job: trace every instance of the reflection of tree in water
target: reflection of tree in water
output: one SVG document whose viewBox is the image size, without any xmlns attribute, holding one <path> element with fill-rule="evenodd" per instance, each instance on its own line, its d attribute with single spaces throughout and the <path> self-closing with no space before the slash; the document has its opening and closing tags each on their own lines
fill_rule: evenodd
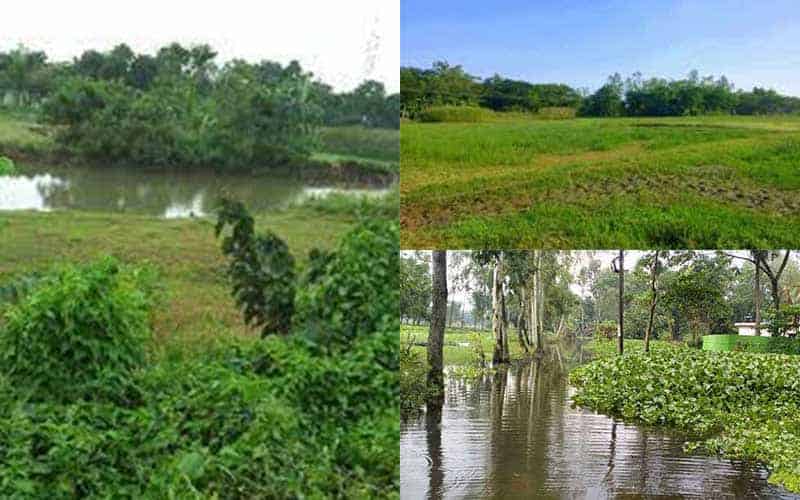
<svg viewBox="0 0 800 500">
<path fill-rule="evenodd" d="M 303 194 L 303 184 L 291 179 L 264 176 L 238 175 L 217 175 L 212 172 L 157 172 L 116 168 L 74 168 L 49 170 L 55 177 L 67 182 L 40 183 L 37 188 L 48 208 L 70 208 L 104 211 L 126 211 L 156 215 L 164 215 L 169 210 L 187 215 L 189 211 L 200 211 L 199 215 L 211 212 L 218 198 L 223 194 L 241 200 L 253 211 L 267 210 L 285 206 Z"/>
<path fill-rule="evenodd" d="M 444 482 L 443 457 L 441 437 L 442 433 L 441 425 L 442 419 L 442 408 L 430 407 L 425 416 L 426 440 L 428 456 L 430 460 L 428 492 L 429 499 L 442 499 Z"/>
</svg>

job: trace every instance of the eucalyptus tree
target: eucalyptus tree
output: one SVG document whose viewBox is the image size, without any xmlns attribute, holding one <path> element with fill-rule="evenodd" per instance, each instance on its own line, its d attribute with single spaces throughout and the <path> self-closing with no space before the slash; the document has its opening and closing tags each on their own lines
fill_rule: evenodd
<svg viewBox="0 0 800 500">
<path fill-rule="evenodd" d="M 443 349 L 447 302 L 447 262 L 446 251 L 432 251 L 432 311 L 427 346 L 427 353 L 428 369 L 427 380 L 429 391 L 428 405 L 434 407 L 441 407 L 443 400 Z"/>
</svg>

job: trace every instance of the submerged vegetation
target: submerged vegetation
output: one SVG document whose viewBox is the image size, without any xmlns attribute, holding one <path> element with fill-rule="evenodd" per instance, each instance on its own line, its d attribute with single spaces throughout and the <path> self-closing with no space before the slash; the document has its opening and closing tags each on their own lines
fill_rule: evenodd
<svg viewBox="0 0 800 500">
<path fill-rule="evenodd" d="M 16 170 L 14 162 L 10 159 L 4 156 L 0 156 L 0 176 L 15 174 Z"/>
<path fill-rule="evenodd" d="M 655 343 L 649 355 L 641 351 L 630 352 L 620 357 L 607 357 L 576 369 L 571 375 L 571 381 L 579 387 L 573 401 L 600 411 L 651 424 L 666 425 L 686 431 L 695 437 L 690 449 L 702 448 L 732 458 L 764 462 L 772 472 L 770 480 L 781 484 L 794 491 L 800 491 L 800 431 L 798 385 L 800 378 L 800 361 L 797 357 L 771 354 L 730 353 L 710 352 Z"/>
</svg>

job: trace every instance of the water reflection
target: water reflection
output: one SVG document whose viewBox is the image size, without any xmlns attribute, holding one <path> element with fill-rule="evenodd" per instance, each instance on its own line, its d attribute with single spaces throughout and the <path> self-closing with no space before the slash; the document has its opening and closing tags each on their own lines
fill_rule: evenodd
<svg viewBox="0 0 800 500">
<path fill-rule="evenodd" d="M 130 212 L 174 218 L 206 215 L 211 212 L 218 198 L 224 194 L 243 201 L 251 211 L 269 211 L 302 202 L 311 197 L 323 197 L 337 191 L 355 195 L 383 194 L 385 190 L 359 187 L 325 186 L 309 185 L 290 177 L 219 174 L 207 171 L 172 171 L 168 172 L 126 168 L 51 167 L 44 168 L 26 168 L 24 175 L 0 177 L 0 210 L 32 210 L 75 209 L 94 211 Z"/>
<path fill-rule="evenodd" d="M 584 354 L 576 344 L 562 348 L 552 348 L 543 359 L 500 370 L 493 375 L 472 381 L 447 379 L 445 406 L 440 415 L 427 415 L 401 424 L 401 497 L 411 499 L 428 498 L 644 498 L 659 495 L 664 498 L 794 498 L 789 494 L 766 483 L 766 471 L 755 466 L 709 457 L 686 455 L 682 450 L 684 439 L 679 435 L 628 424 L 583 409 L 570 407 L 571 391 L 566 375 L 573 364 L 582 361 Z"/>
</svg>

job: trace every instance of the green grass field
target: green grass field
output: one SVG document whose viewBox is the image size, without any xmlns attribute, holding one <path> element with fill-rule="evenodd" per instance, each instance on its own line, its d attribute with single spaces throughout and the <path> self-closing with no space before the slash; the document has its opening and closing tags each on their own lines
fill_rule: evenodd
<svg viewBox="0 0 800 500">
<path fill-rule="evenodd" d="M 737 117 L 721 116 L 635 119 L 631 118 L 554 120 L 526 119 L 517 114 L 510 118 L 482 123 L 403 123 L 401 133 L 401 223 L 403 248 L 749 248 L 796 247 L 800 242 L 800 117 Z"/>
<path fill-rule="evenodd" d="M 44 270 L 59 262 L 85 262 L 103 255 L 111 254 L 125 262 L 138 263 L 147 262 L 158 268 L 167 297 L 166 305 L 157 312 L 155 320 L 156 338 L 163 340 L 174 340 L 183 345 L 196 344 L 219 335 L 250 335 L 258 333 L 246 328 L 230 294 L 230 285 L 225 275 L 226 262 L 220 250 L 220 241 L 214 237 L 214 221 L 206 219 L 168 219 L 128 214 L 88 213 L 72 211 L 57 211 L 52 213 L 32 212 L 0 212 L 0 284 L 30 272 Z M 270 229 L 286 240 L 296 259 L 303 265 L 312 247 L 330 248 L 339 237 L 355 224 L 355 219 L 345 214 L 326 215 L 318 210 L 297 208 L 256 217 L 258 231 Z"/>
</svg>

